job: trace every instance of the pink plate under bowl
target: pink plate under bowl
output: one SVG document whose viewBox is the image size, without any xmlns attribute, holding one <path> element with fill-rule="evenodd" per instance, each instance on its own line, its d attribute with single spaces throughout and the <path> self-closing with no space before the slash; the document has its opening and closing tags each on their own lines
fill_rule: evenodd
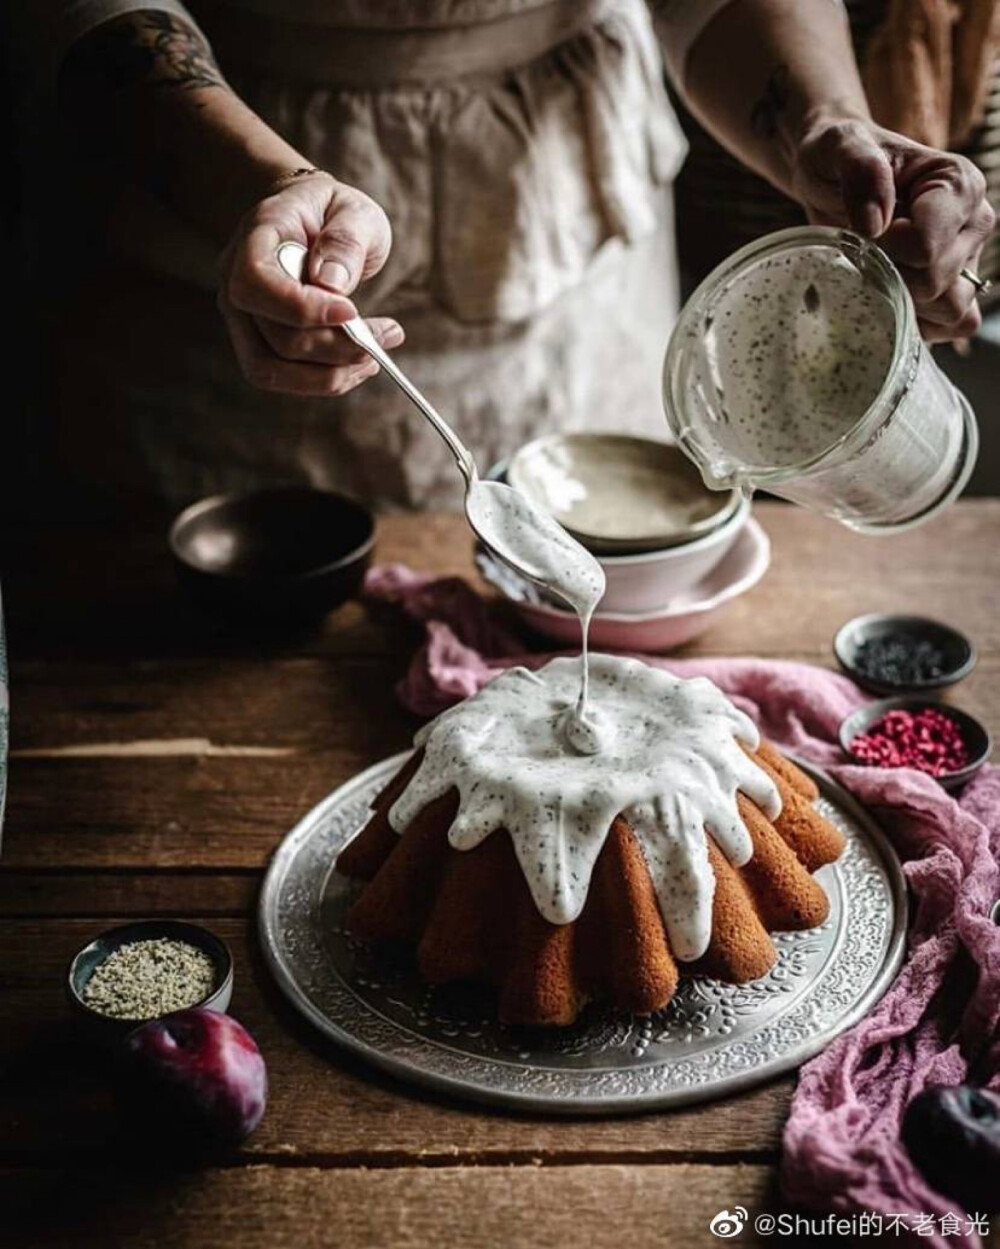
<svg viewBox="0 0 1000 1249">
<path fill-rule="evenodd" d="M 638 614 L 596 613 L 591 623 L 590 645 L 596 649 L 663 653 L 681 646 L 706 630 L 730 602 L 748 591 L 760 581 L 770 564 L 770 541 L 757 521 L 751 517 L 725 558 L 699 582 L 668 605 L 655 611 Z M 514 601 L 515 611 L 536 631 L 567 645 L 580 645 L 580 628 L 575 614 L 551 606 L 524 601 Z"/>
</svg>

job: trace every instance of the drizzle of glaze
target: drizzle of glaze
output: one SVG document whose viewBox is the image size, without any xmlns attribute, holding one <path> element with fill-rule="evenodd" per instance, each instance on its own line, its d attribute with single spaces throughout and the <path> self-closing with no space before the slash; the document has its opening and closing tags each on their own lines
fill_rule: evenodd
<svg viewBox="0 0 1000 1249">
<path fill-rule="evenodd" d="M 565 744 L 577 753 L 596 754 L 603 748 L 602 721 L 589 705 L 588 633 L 593 612 L 606 591 L 605 571 L 590 551 L 575 539 L 552 516 L 523 493 L 501 482 L 474 480 L 466 496 L 466 513 L 474 529 L 500 558 L 562 598 L 575 612 L 581 625 L 582 653 L 578 697 L 560 721 Z"/>
<path fill-rule="evenodd" d="M 577 919 L 585 903 L 594 866 L 617 814 L 626 817 L 642 849 L 675 957 L 688 962 L 704 954 L 710 938 L 715 880 L 708 858 L 706 831 L 735 866 L 748 862 L 753 846 L 736 804 L 740 790 L 772 820 L 781 812 L 780 796 L 770 778 L 741 748 L 759 745 L 757 728 L 708 679 L 682 680 L 640 661 L 599 654 L 591 657 L 592 715 L 597 719 L 598 752 L 566 750 L 564 725 L 579 688 L 583 658 L 555 658 L 535 673 L 519 667 L 504 672 L 473 696 L 428 723 L 414 739 L 425 750 L 420 766 L 388 814 L 394 830 L 402 832 L 425 805 L 455 788 L 460 804 L 448 834 L 451 847 L 470 850 L 496 830 L 506 829 L 536 906 L 548 921 L 561 924 Z"/>
</svg>

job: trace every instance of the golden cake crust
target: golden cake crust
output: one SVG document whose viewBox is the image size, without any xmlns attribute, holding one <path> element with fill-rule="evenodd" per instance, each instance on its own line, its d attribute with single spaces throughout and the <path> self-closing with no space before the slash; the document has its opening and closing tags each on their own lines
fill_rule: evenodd
<svg viewBox="0 0 1000 1249">
<path fill-rule="evenodd" d="M 615 818 L 595 866 L 586 903 L 577 921 L 553 925 L 539 913 L 516 858 L 510 837 L 499 829 L 471 850 L 455 851 L 448 842 L 448 830 L 459 808 L 455 790 L 425 806 L 400 835 L 389 824 L 389 810 L 420 764 L 419 754 L 413 756 L 379 795 L 367 824 L 338 857 L 337 869 L 367 883 L 348 913 L 348 929 L 359 937 L 415 947 L 420 974 L 432 985 L 467 980 L 490 984 L 497 990 L 499 1018 L 510 1025 L 563 1026 L 573 1023 L 588 1000 L 600 999 L 623 1011 L 646 1015 L 667 1005 L 680 977 L 637 837 L 623 816 Z M 782 813 L 772 822 L 743 794 L 738 795 L 739 811 L 755 848 L 751 861 L 735 869 L 706 834 L 715 883 L 711 937 L 707 951 L 690 969 L 737 984 L 756 978 L 771 968 L 777 955 L 769 932 L 812 928 L 826 920 L 829 899 L 810 873 L 839 857 L 844 837 L 811 804 L 819 793 L 813 781 L 768 742 L 748 755 L 773 779 L 782 799 Z"/>
</svg>

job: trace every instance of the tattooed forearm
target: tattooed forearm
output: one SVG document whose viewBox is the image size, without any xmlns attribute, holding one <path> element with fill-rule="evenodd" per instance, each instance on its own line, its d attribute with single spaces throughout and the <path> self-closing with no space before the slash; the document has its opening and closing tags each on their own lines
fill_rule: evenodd
<svg viewBox="0 0 1000 1249">
<path fill-rule="evenodd" d="M 773 139 L 778 132 L 779 117 L 788 107 L 790 93 L 789 88 L 789 68 L 787 64 L 779 64 L 768 77 L 763 93 L 753 106 L 750 117 L 751 127 L 754 134 L 764 139 Z"/>
<path fill-rule="evenodd" d="M 145 8 L 106 21 L 78 40 L 65 59 L 57 86 L 63 131 L 72 137 L 77 155 L 94 164 L 95 174 L 106 173 L 109 199 L 125 184 L 140 185 L 221 246 L 227 241 L 240 218 L 278 174 L 310 163 L 260 119 L 225 81 L 208 43 L 187 16 Z"/>
<path fill-rule="evenodd" d="M 184 88 L 218 86 L 224 83 L 209 46 L 202 36 L 191 27 L 168 13 L 151 12 L 143 15 L 145 36 L 152 42 L 151 52 L 153 80 L 162 85 Z"/>
<path fill-rule="evenodd" d="M 127 14 L 99 26 L 79 42 L 68 56 L 62 75 L 63 90 L 75 95 L 88 87 L 116 94 L 141 86 L 185 90 L 225 86 L 224 80 L 207 42 L 194 27 L 175 15 L 161 11 L 147 10 Z"/>
<path fill-rule="evenodd" d="M 207 107 L 205 92 L 229 94 L 209 44 L 193 25 L 172 13 L 142 9 L 105 22 L 80 39 L 67 56 L 59 78 L 59 101 L 64 121 L 89 156 L 109 160 L 169 204 L 177 203 L 183 160 L 175 147 L 198 144 L 190 128 Z"/>
</svg>

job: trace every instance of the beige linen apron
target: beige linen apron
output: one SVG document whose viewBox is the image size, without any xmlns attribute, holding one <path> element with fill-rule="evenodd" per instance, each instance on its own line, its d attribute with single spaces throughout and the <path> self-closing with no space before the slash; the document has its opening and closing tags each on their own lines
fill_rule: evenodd
<svg viewBox="0 0 1000 1249">
<path fill-rule="evenodd" d="M 394 229 L 389 263 L 357 296 L 362 311 L 398 317 L 409 337 L 397 354 L 402 366 L 458 428 L 484 469 L 532 437 L 549 430 L 612 429 L 667 436 L 659 398 L 659 368 L 677 300 L 671 186 L 685 147 L 663 88 L 659 55 L 643 0 L 300 0 L 280 7 L 276 0 L 217 0 L 189 6 L 209 36 L 228 79 L 249 105 L 317 165 L 367 192 L 385 208 Z M 75 427 L 76 470 L 181 503 L 206 493 L 263 483 L 301 481 L 343 490 L 388 507 L 456 506 L 461 482 L 447 449 L 404 397 L 383 377 L 335 400 L 308 400 L 256 391 L 240 377 L 211 295 L 212 257 L 164 215 L 158 222 L 123 209 L 114 230 L 119 254 L 135 263 L 105 280 L 65 363 L 64 423 Z"/>
</svg>

